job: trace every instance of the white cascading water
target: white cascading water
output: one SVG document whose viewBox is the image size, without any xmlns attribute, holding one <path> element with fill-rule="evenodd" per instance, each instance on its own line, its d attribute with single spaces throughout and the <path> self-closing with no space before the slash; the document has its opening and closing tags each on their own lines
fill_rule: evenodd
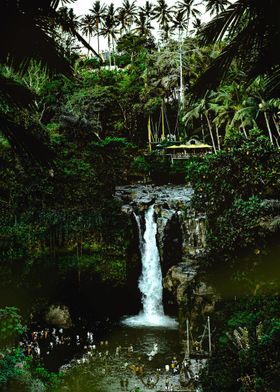
<svg viewBox="0 0 280 392">
<path fill-rule="evenodd" d="M 131 326 L 162 326 L 171 328 L 177 326 L 177 322 L 164 314 L 162 299 L 163 290 L 162 283 L 162 276 L 159 253 L 156 240 L 157 224 L 154 218 L 154 207 L 152 204 L 145 213 L 145 231 L 142 237 L 140 217 L 134 214 L 137 223 L 139 234 L 139 247 L 141 255 L 142 267 L 142 273 L 139 279 L 139 286 L 142 296 L 143 311 L 140 312 L 139 315 L 126 318 L 124 321 L 125 324 Z"/>
</svg>

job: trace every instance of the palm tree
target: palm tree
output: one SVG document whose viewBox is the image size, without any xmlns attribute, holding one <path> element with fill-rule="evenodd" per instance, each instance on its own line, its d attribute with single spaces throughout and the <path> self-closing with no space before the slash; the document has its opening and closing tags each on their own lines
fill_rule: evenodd
<svg viewBox="0 0 280 392">
<path fill-rule="evenodd" d="M 274 95 L 279 92 L 280 82 L 280 52 L 275 50 L 279 43 L 280 20 L 279 15 L 279 0 L 271 0 L 267 2 L 256 0 L 239 0 L 231 4 L 204 27 L 201 31 L 200 35 L 203 43 L 207 45 L 212 44 L 220 40 L 226 35 L 229 37 L 228 43 L 206 72 L 200 77 L 195 87 L 196 94 L 203 96 L 207 89 L 215 89 L 218 85 L 220 81 L 224 79 L 231 64 L 234 59 L 237 61 L 240 69 L 246 72 L 248 80 L 253 80 L 259 75 L 264 75 L 268 76 L 275 87 Z"/>
<path fill-rule="evenodd" d="M 169 7 L 166 1 L 167 0 L 157 0 L 157 3 L 154 8 L 154 14 L 153 19 L 156 19 L 159 24 L 160 28 L 164 34 L 168 36 L 169 30 L 169 24 L 171 20 L 172 8 L 173 7 Z"/>
<path fill-rule="evenodd" d="M 123 33 L 127 33 L 128 29 L 127 22 L 126 12 L 123 8 L 119 8 L 117 17 L 120 28 L 119 28 L 121 36 L 123 36 Z"/>
<path fill-rule="evenodd" d="M 189 25 L 191 17 L 197 19 L 201 16 L 201 13 L 198 8 L 196 8 L 198 4 L 195 3 L 195 0 L 183 0 L 179 1 L 176 8 L 178 8 L 176 9 L 184 15 L 182 16 L 186 16 L 186 31 L 188 35 L 189 29 Z"/>
<path fill-rule="evenodd" d="M 183 74 L 182 53 L 182 35 L 184 30 L 188 29 L 188 22 L 186 18 L 184 13 L 181 11 L 177 11 L 173 20 L 173 23 L 172 28 L 174 29 L 178 29 L 179 52 L 180 72 L 180 104 L 184 106 L 184 95 L 183 78 Z"/>
<path fill-rule="evenodd" d="M 99 54 L 90 46 L 87 42 L 78 32 L 78 28 L 80 27 L 80 23 L 79 19 L 80 17 L 75 15 L 73 10 L 71 7 L 70 9 L 66 7 L 60 7 L 57 12 L 56 17 L 56 22 L 61 30 L 62 30 L 62 32 L 66 33 L 75 38 L 83 44 L 83 46 L 94 53 L 94 55 L 100 58 Z"/>
<path fill-rule="evenodd" d="M 265 82 L 263 77 L 257 77 L 250 87 L 252 91 L 252 96 L 256 99 L 258 107 L 259 113 L 263 114 L 268 133 L 269 137 L 271 143 L 274 144 L 273 139 L 274 135 L 273 134 L 273 130 L 271 124 L 271 120 L 273 120 L 277 133 L 279 133 L 279 129 L 278 106 L 277 104 L 278 100 L 272 99 L 268 99 L 265 87 Z"/>
<path fill-rule="evenodd" d="M 93 22 L 94 24 L 97 37 L 97 48 L 98 55 L 100 52 L 100 30 L 102 27 L 106 12 L 106 7 L 103 5 L 101 5 L 99 0 L 96 0 L 93 5 L 90 11 L 92 14 L 93 18 Z"/>
<path fill-rule="evenodd" d="M 101 30 L 101 35 L 108 39 L 109 60 L 109 64 L 111 67 L 111 44 L 113 44 L 113 52 L 114 50 L 114 40 L 116 39 L 116 35 L 117 31 L 116 29 L 118 21 L 117 20 L 116 15 L 116 11 L 113 3 L 111 3 L 108 8 L 106 16 L 105 16 L 103 28 Z"/>
<path fill-rule="evenodd" d="M 208 13 L 209 11 L 211 16 L 216 15 L 217 15 L 222 12 L 226 9 L 226 7 L 230 5 L 230 2 L 227 0 L 207 0 L 206 3 L 206 10 Z"/>
<path fill-rule="evenodd" d="M 129 32 L 134 21 L 134 19 L 137 13 L 136 1 L 132 1 L 131 4 L 129 0 L 123 0 L 122 7 L 119 8 L 119 11 L 122 17 L 123 21 L 122 23 L 124 28 L 126 32 Z"/>
<path fill-rule="evenodd" d="M 146 1 L 144 6 L 140 7 L 139 8 L 140 12 L 143 12 L 145 16 L 147 21 L 151 22 L 154 16 L 154 8 L 151 2 L 147 1 Z"/>
<path fill-rule="evenodd" d="M 92 15 L 88 14 L 82 18 L 80 26 L 81 26 L 82 33 L 88 36 L 89 46 L 90 44 L 91 36 L 92 36 L 95 30 L 94 27 L 94 19 Z M 88 54 L 89 56 L 89 52 L 88 50 Z"/>
<path fill-rule="evenodd" d="M 213 125 L 211 121 L 210 114 L 211 109 L 210 106 L 210 94 L 206 94 L 202 99 L 198 100 L 194 103 L 193 103 L 191 108 L 187 112 L 183 118 L 183 120 L 187 126 L 189 122 L 194 119 L 200 119 L 201 121 L 201 126 L 203 132 L 203 118 L 205 118 L 210 136 L 214 152 L 216 153 L 217 149 L 215 142 L 213 131 Z"/>
<path fill-rule="evenodd" d="M 151 24 L 149 19 L 146 16 L 144 12 L 140 11 L 138 15 L 135 19 L 135 29 L 132 31 L 141 36 L 147 36 L 151 35 L 151 31 L 153 28 Z"/>
</svg>

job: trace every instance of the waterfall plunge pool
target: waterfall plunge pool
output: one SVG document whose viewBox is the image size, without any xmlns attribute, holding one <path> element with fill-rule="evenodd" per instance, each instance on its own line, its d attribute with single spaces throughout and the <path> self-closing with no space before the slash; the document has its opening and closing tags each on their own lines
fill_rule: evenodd
<svg viewBox="0 0 280 392">
<path fill-rule="evenodd" d="M 179 329 L 176 329 L 155 327 L 151 328 L 144 327 L 140 328 L 131 328 L 120 323 L 116 323 L 111 325 L 108 329 L 102 336 L 102 340 L 96 342 L 96 349 L 91 350 L 91 354 L 88 354 L 86 349 L 84 356 L 72 361 L 71 366 L 65 374 L 65 379 L 62 390 L 73 392 L 114 392 L 125 390 L 125 383 L 128 383 L 127 391 L 135 390 L 136 387 L 140 387 L 140 391 L 144 392 L 151 389 L 145 386 L 150 376 L 157 384 L 155 390 L 164 390 L 167 382 L 173 385 L 175 390 L 180 389 L 179 374 L 171 374 L 171 364 L 174 357 L 179 364 L 184 360 L 183 348 L 180 341 Z M 170 365 L 170 372 L 165 372 L 165 365 Z M 136 369 L 145 369 L 142 375 Z"/>
</svg>

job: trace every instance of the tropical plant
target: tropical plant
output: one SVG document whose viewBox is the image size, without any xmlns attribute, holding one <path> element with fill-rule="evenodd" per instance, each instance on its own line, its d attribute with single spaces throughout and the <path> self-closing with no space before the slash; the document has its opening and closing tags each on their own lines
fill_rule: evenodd
<svg viewBox="0 0 280 392">
<path fill-rule="evenodd" d="M 62 23 L 62 15 L 58 11 L 58 1 L 54 1 L 48 0 L 43 2 L 30 4 L 30 2 L 25 0 L 20 2 L 12 0 L 8 2 L 4 1 L 1 4 L 1 15 L 5 23 L 1 24 L 0 64 L 11 66 L 13 70 L 22 74 L 27 70 L 31 60 L 35 58 L 54 72 L 59 72 L 68 75 L 72 74 L 70 64 L 63 55 L 63 51 L 60 45 L 55 39 L 53 34 L 54 28 L 54 24 Z M 23 123 L 25 121 L 19 121 L 19 117 L 24 117 L 23 112 L 32 108 L 33 100 L 33 94 L 20 84 L 17 78 L 7 76 L 1 73 L 1 99 L 0 122 L 0 130 L 10 142 L 13 147 L 20 153 L 28 154 L 41 163 L 47 163 L 50 159 L 50 150 L 45 147 L 34 132 L 31 131 L 31 126 Z M 78 38 L 88 47 L 87 43 L 79 34 L 75 29 L 76 25 L 70 25 L 68 20 L 63 22 L 63 28 L 71 32 L 74 36 Z M 14 32 L 17 31 L 17 39 L 14 39 Z"/>
<path fill-rule="evenodd" d="M 6 307 L 4 308 L 0 308 L 0 348 L 9 346 L 13 346 L 16 342 L 20 335 L 24 333 L 26 329 L 22 323 L 22 319 L 17 308 L 13 307 Z"/>
<path fill-rule="evenodd" d="M 153 27 L 150 22 L 150 21 L 146 16 L 144 12 L 140 11 L 138 15 L 135 18 L 135 27 L 133 31 L 135 33 L 141 36 L 147 36 L 151 35 L 151 31 L 153 28 Z"/>
<path fill-rule="evenodd" d="M 230 1 L 228 0 L 206 0 L 206 10 L 208 13 L 209 11 L 211 16 L 219 14 L 219 13 L 224 11 L 229 4 L 230 6 Z"/>
<path fill-rule="evenodd" d="M 279 70 L 280 58 L 280 54 L 275 52 L 275 48 L 279 38 L 280 20 L 279 16 L 280 12 L 279 3 L 277 0 L 273 0 L 268 3 L 261 2 L 258 0 L 239 0 L 232 3 L 222 12 L 206 25 L 201 31 L 200 35 L 203 43 L 208 44 L 215 43 L 227 35 L 228 41 L 225 47 L 209 68 L 198 80 L 195 87 L 196 94 L 203 95 L 207 89 L 215 89 L 218 85 L 225 77 L 233 60 L 236 60 L 240 69 L 246 72 L 247 77 L 250 82 L 260 75 L 265 75 L 270 84 L 271 89 L 270 94 L 277 94 L 280 84 L 280 74 Z"/>
<path fill-rule="evenodd" d="M 195 119 L 201 121 L 201 129 L 204 130 L 203 125 L 203 119 L 207 120 L 206 121 L 209 134 L 210 134 L 212 146 L 215 153 L 217 150 L 213 130 L 213 124 L 210 117 L 211 108 L 210 103 L 210 94 L 208 93 L 201 99 L 195 101 L 184 116 L 182 121 L 185 121 L 185 125 L 188 125 L 190 121 L 194 120 Z"/>
<path fill-rule="evenodd" d="M 131 4 L 129 0 L 123 0 L 122 6 L 118 9 L 120 17 L 122 24 L 122 28 L 124 29 L 126 33 L 130 31 L 136 15 L 137 14 L 137 10 L 136 1 L 132 1 Z"/>
<path fill-rule="evenodd" d="M 146 1 L 144 6 L 140 6 L 139 8 L 140 12 L 143 12 L 146 17 L 146 18 L 149 22 L 153 19 L 154 13 L 154 8 L 151 2 L 147 1 Z"/>
<path fill-rule="evenodd" d="M 102 28 L 106 12 L 106 8 L 103 4 L 102 6 L 99 0 L 96 0 L 93 4 L 92 8 L 90 10 L 91 14 L 92 12 L 93 19 L 93 23 L 95 27 L 95 31 L 97 36 L 97 48 L 98 55 L 100 52 L 100 29 Z"/>
<path fill-rule="evenodd" d="M 201 13 L 199 9 L 197 7 L 198 4 L 193 0 L 180 0 L 176 6 L 177 10 L 184 16 L 186 16 L 185 29 L 188 36 L 190 19 L 193 18 L 196 20 L 200 17 Z"/>
<path fill-rule="evenodd" d="M 98 53 L 91 47 L 83 37 L 79 34 L 78 30 L 80 26 L 80 20 L 79 22 L 80 17 L 76 15 L 75 14 L 72 8 L 69 8 L 65 6 L 66 7 L 60 7 L 57 12 L 55 16 L 54 20 L 59 29 L 61 29 L 63 33 L 67 34 L 71 37 L 73 37 L 83 44 L 84 47 L 91 51 L 98 57 L 99 57 Z"/>
<path fill-rule="evenodd" d="M 153 19 L 156 19 L 159 24 L 161 31 L 165 34 L 165 38 L 168 38 L 168 34 L 170 29 L 169 25 L 172 18 L 172 7 L 169 7 L 167 2 L 165 1 L 167 0 L 157 0 L 157 4 L 154 7 L 154 14 Z"/>
<path fill-rule="evenodd" d="M 106 37 L 108 42 L 109 58 L 109 64 L 111 67 L 111 51 L 113 50 L 114 53 L 114 44 L 117 34 L 117 26 L 116 11 L 112 2 L 108 7 L 107 12 L 104 21 L 103 27 L 101 30 L 101 34 L 105 39 Z"/>
<path fill-rule="evenodd" d="M 95 30 L 94 19 L 92 15 L 90 14 L 86 14 L 82 19 L 80 24 L 83 35 L 84 33 L 87 37 L 88 35 L 88 39 L 89 45 L 92 36 Z M 89 54 L 89 49 L 88 51 L 88 56 Z"/>
</svg>

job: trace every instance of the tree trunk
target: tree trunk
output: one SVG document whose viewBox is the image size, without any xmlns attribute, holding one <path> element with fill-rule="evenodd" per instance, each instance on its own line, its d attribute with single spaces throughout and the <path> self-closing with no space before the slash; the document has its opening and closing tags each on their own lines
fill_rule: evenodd
<svg viewBox="0 0 280 392">
<path fill-rule="evenodd" d="M 272 116 L 272 117 L 275 127 L 277 131 L 278 136 L 280 136 L 280 130 L 279 123 L 277 121 L 277 117 L 274 113 Z"/>
<path fill-rule="evenodd" d="M 183 74 L 182 57 L 182 32 L 180 28 L 179 29 L 179 53 L 180 71 L 180 108 L 181 110 L 184 106 L 184 93 L 183 78 Z"/>
<path fill-rule="evenodd" d="M 112 66 L 111 61 L 111 46 L 110 37 L 108 37 L 108 43 L 109 57 L 109 66 L 111 70 L 111 64 Z"/>
<path fill-rule="evenodd" d="M 201 121 L 201 125 L 202 137 L 203 143 L 205 143 L 205 133 L 203 121 L 203 117 L 201 113 L 200 117 Z"/>
<path fill-rule="evenodd" d="M 89 32 L 88 34 L 88 38 L 89 44 L 90 46 L 90 42 L 91 40 L 90 39 L 91 37 Z M 89 55 L 90 51 L 88 48 L 88 57 L 89 59 Z"/>
<path fill-rule="evenodd" d="M 246 139 L 248 138 L 248 137 L 245 127 L 242 125 L 241 124 L 241 128 Z"/>
<path fill-rule="evenodd" d="M 96 25 L 97 39 L 97 52 L 99 56 L 100 50 L 100 37 L 99 28 L 99 24 L 97 21 Z"/>
<path fill-rule="evenodd" d="M 221 150 L 220 144 L 220 140 L 219 131 L 217 126 L 215 123 L 216 134 L 217 142 L 218 150 Z"/>
<path fill-rule="evenodd" d="M 264 111 L 264 115 L 266 123 L 266 124 L 268 131 L 270 140 L 273 146 L 273 143 L 274 145 L 273 140 L 272 133 L 269 122 L 269 118 L 267 113 L 268 112 Z"/>
<path fill-rule="evenodd" d="M 214 149 L 214 153 L 216 153 L 217 152 L 215 143 L 213 135 L 211 123 L 209 117 L 207 113 L 207 111 L 205 111 L 205 115 L 207 122 L 208 126 L 211 139 L 213 148 Z"/>
</svg>

